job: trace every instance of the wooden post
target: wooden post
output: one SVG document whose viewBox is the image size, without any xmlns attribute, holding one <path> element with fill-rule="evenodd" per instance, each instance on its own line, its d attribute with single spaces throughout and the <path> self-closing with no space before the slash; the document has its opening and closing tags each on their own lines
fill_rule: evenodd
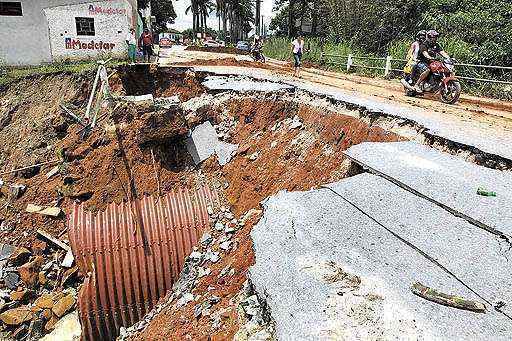
<svg viewBox="0 0 512 341">
<path fill-rule="evenodd" d="M 347 72 L 349 71 L 353 63 L 353 55 L 351 54 L 349 54 L 347 60 Z"/>
<path fill-rule="evenodd" d="M 411 287 L 411 291 L 416 295 L 423 298 L 436 303 L 460 309 L 467 310 L 479 313 L 485 313 L 486 309 L 485 305 L 479 302 L 469 300 L 456 296 L 443 293 L 431 288 L 427 287 L 420 283 L 416 281 Z"/>
<path fill-rule="evenodd" d="M 97 70 L 97 71 L 94 83 L 93 82 L 93 87 L 90 95 L 87 107 L 85 117 L 87 119 L 89 119 L 90 115 L 90 112 L 93 100 L 96 90 L 97 86 L 100 76 L 100 67 L 101 69 L 100 65 Z"/>
<path fill-rule="evenodd" d="M 389 56 L 389 54 L 386 58 L 385 70 L 384 71 L 384 76 L 387 77 L 391 71 L 391 66 L 392 56 Z"/>
</svg>

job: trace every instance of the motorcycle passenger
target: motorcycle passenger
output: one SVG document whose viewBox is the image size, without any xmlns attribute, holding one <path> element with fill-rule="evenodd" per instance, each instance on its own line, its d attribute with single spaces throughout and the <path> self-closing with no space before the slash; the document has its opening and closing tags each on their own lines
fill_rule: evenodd
<svg viewBox="0 0 512 341">
<path fill-rule="evenodd" d="M 262 59 L 261 56 L 262 51 L 263 47 L 263 40 L 260 36 L 256 35 L 254 37 L 253 45 L 252 43 L 251 51 L 252 55 L 256 61 Z"/>
<path fill-rule="evenodd" d="M 424 42 L 426 38 L 426 31 L 421 29 L 416 35 L 416 39 L 411 45 L 407 53 L 407 63 L 404 68 L 404 72 L 405 76 L 401 83 L 406 82 L 410 87 L 409 83 L 412 83 L 412 80 L 416 74 L 418 61 L 418 56 L 420 51 L 420 47 Z"/>
<path fill-rule="evenodd" d="M 431 62 L 435 60 L 438 55 L 440 55 L 446 59 L 450 58 L 449 56 L 442 48 L 437 42 L 437 38 L 439 37 L 439 33 L 434 30 L 429 30 L 427 33 L 425 43 L 420 45 L 419 61 L 418 65 L 418 69 L 421 73 L 414 87 L 415 91 L 419 93 L 423 93 L 422 86 L 423 82 L 426 80 L 430 72 L 429 66 Z"/>
</svg>

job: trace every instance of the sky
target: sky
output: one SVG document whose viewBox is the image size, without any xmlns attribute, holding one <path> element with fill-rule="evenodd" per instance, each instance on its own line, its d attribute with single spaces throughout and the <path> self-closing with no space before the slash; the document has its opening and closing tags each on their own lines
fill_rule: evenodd
<svg viewBox="0 0 512 341">
<path fill-rule="evenodd" d="M 173 0 L 174 6 L 177 16 L 175 23 L 170 27 L 181 31 L 188 28 L 192 28 L 192 16 L 190 12 L 186 16 L 185 12 L 186 8 L 190 5 L 190 0 Z M 270 19 L 272 14 L 273 0 L 262 0 L 262 15 L 264 16 L 264 20 L 266 24 L 270 24 Z M 214 11 L 207 20 L 208 27 L 215 29 L 219 28 L 218 27 L 218 21 Z"/>
</svg>

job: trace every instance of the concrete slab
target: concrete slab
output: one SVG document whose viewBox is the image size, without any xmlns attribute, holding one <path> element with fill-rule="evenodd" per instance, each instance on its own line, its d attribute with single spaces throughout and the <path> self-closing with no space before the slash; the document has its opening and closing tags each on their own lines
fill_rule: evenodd
<svg viewBox="0 0 512 341">
<path fill-rule="evenodd" d="M 303 80 L 296 80 L 290 77 L 276 74 L 268 70 L 228 66 L 194 66 L 194 70 L 208 72 L 223 76 L 234 75 L 252 77 L 261 80 L 277 82 L 294 87 L 298 89 L 322 96 L 326 96 L 338 101 L 355 105 L 372 112 L 379 112 L 389 116 L 409 120 L 420 128 L 424 128 L 428 133 L 456 142 L 475 147 L 487 153 L 497 155 L 512 161 L 512 135 L 509 130 L 504 129 L 500 130 L 495 127 L 490 127 L 480 122 L 469 120 L 462 120 L 454 116 L 397 103 L 392 103 L 379 99 L 352 92 L 344 91 L 332 86 L 322 85 Z"/>
<path fill-rule="evenodd" d="M 281 192 L 264 202 L 265 214 L 251 232 L 256 256 L 256 263 L 250 270 L 250 276 L 258 292 L 265 296 L 275 322 L 277 335 L 280 340 L 330 340 L 335 339 L 358 340 L 392 339 L 409 340 L 507 340 L 512 332 L 512 322 L 502 314 L 491 309 L 484 315 L 439 305 L 413 295 L 409 288 L 416 280 L 444 292 L 480 301 L 482 300 L 430 261 L 354 208 L 328 189 L 319 189 L 306 192 Z M 507 283 L 511 277 L 510 267 L 496 237 L 472 226 L 435 205 L 408 192 L 377 176 L 362 174 L 331 185 L 332 189 L 349 199 L 446 266 L 468 285 L 493 303 L 497 300 L 510 301 L 511 296 Z"/>
<path fill-rule="evenodd" d="M 207 121 L 195 128 L 192 132 L 190 137 L 185 140 L 188 151 L 191 155 L 196 165 L 199 164 L 214 154 L 217 154 L 219 163 L 221 165 L 228 163 L 238 148 L 238 145 L 226 143 L 218 139 L 216 132 L 211 123 Z"/>
<path fill-rule="evenodd" d="M 451 208 L 487 225 L 507 235 L 512 237 L 512 172 L 489 169 L 462 160 L 454 156 L 415 142 L 398 142 L 394 143 L 363 143 L 352 147 L 345 153 L 352 158 L 396 179 L 423 194 Z M 486 197 L 478 195 L 476 190 L 480 187 L 497 192 L 497 197 Z"/>
</svg>

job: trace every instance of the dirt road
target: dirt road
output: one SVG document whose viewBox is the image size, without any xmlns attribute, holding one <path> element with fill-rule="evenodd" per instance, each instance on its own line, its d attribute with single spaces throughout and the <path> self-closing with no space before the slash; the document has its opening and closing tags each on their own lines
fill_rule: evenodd
<svg viewBox="0 0 512 341">
<path fill-rule="evenodd" d="M 463 121 L 477 121 L 488 127 L 492 127 L 503 133 L 512 133 L 512 103 L 499 100 L 466 95 L 462 95 L 460 102 L 454 105 L 447 105 L 434 98 L 413 98 L 405 96 L 398 80 L 388 80 L 327 71 L 314 68 L 305 68 L 300 79 L 337 88 L 358 96 L 375 99 L 413 109 L 420 108 L 435 112 L 439 114 L 449 115 L 456 119 Z M 228 66 L 234 62 L 244 63 L 251 59 L 247 56 L 236 56 L 209 52 L 193 51 L 188 51 L 181 47 L 175 47 L 162 52 L 158 62 L 162 66 L 170 66 L 178 64 L 197 65 L 203 65 L 207 64 L 222 65 L 221 59 Z M 270 60 L 265 64 L 250 63 L 250 67 L 260 67 L 271 70 L 279 75 L 291 78 L 293 72 L 290 63 L 276 60 Z"/>
</svg>

